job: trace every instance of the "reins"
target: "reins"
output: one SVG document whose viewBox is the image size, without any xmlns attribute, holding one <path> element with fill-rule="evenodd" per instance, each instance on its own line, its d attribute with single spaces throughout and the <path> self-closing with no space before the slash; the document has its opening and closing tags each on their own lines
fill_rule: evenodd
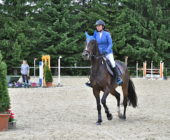
<svg viewBox="0 0 170 140">
<path fill-rule="evenodd" d="M 92 55 L 90 56 L 96 59 L 102 58 L 104 55 Z"/>
<path fill-rule="evenodd" d="M 94 58 L 97 59 L 104 57 L 104 55 L 100 55 L 102 54 L 98 55 L 90 54 L 91 53 L 87 50 L 83 50 L 89 54 L 89 56 Z"/>
</svg>

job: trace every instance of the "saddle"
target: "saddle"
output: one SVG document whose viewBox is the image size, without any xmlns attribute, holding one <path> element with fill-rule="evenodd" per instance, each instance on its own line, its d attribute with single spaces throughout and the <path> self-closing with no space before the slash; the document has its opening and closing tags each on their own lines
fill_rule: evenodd
<svg viewBox="0 0 170 140">
<path fill-rule="evenodd" d="M 113 76 L 114 76 L 114 74 L 112 70 L 112 67 L 110 61 L 103 56 L 103 60 L 105 61 L 106 67 L 109 73 Z M 119 66 L 118 61 L 115 61 L 116 66 L 120 72 L 121 76 L 123 73 L 123 72 L 120 65 Z"/>
</svg>

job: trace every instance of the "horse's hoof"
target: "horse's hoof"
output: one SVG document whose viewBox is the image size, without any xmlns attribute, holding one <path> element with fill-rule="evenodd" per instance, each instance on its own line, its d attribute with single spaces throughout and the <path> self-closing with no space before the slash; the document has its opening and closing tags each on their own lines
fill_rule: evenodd
<svg viewBox="0 0 170 140">
<path fill-rule="evenodd" d="M 119 116 L 120 119 L 125 120 L 126 120 L 126 116 L 125 116 L 121 114 Z"/>
<path fill-rule="evenodd" d="M 101 125 L 101 122 L 96 122 L 96 125 Z"/>
<path fill-rule="evenodd" d="M 98 120 L 96 123 L 96 125 L 101 125 L 102 121 L 103 120 Z"/>
<path fill-rule="evenodd" d="M 108 116 L 107 114 L 107 118 L 108 120 L 112 120 L 113 116 L 112 118 L 112 114 L 109 114 Z"/>
</svg>

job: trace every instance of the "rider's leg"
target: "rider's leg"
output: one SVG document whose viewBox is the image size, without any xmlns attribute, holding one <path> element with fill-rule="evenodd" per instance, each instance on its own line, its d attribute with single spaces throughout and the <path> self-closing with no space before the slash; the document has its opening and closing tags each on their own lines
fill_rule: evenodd
<svg viewBox="0 0 170 140">
<path fill-rule="evenodd" d="M 90 79 L 89 77 L 89 81 L 85 83 L 86 86 L 91 87 L 92 87 L 90 80 Z"/>
<path fill-rule="evenodd" d="M 106 57 L 110 62 L 113 69 L 113 71 L 116 77 L 116 82 L 119 86 L 120 85 L 123 83 L 121 76 L 121 73 L 120 72 L 116 66 L 114 59 L 113 53 L 109 53 L 111 54 L 107 54 Z"/>
</svg>

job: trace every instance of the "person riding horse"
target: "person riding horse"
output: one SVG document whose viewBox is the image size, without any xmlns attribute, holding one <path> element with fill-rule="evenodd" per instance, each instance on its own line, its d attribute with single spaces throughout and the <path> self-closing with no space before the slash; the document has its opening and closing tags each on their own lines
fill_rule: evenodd
<svg viewBox="0 0 170 140">
<path fill-rule="evenodd" d="M 95 24 L 96 26 L 97 31 L 94 32 L 93 36 L 97 42 L 98 44 L 99 50 L 101 55 L 104 55 L 107 60 L 109 60 L 110 64 L 111 64 L 112 70 L 116 76 L 116 82 L 119 86 L 120 85 L 123 83 L 121 76 L 121 74 L 119 70 L 116 66 L 115 64 L 113 52 L 112 48 L 113 44 L 112 43 L 112 39 L 110 33 L 104 30 L 105 28 L 105 22 L 102 20 L 97 20 Z M 91 83 L 89 82 L 87 82 L 86 85 L 90 87 L 91 87 Z"/>
<path fill-rule="evenodd" d="M 86 37 L 86 44 L 82 54 L 82 56 L 85 60 L 89 60 L 91 64 L 90 75 L 90 84 L 92 88 L 93 94 L 95 97 L 96 101 L 98 118 L 96 124 L 99 125 L 102 123 L 102 119 L 101 104 L 102 103 L 108 120 L 112 120 L 112 116 L 106 103 L 106 100 L 109 94 L 114 95 L 117 101 L 117 107 L 118 117 L 125 120 L 126 118 L 126 111 L 127 105 L 131 105 L 135 108 L 137 105 L 137 96 L 133 82 L 130 78 L 130 77 L 127 66 L 123 62 L 116 60 L 114 61 L 113 57 L 113 53 L 111 48 L 112 46 L 112 41 L 109 33 L 105 31 L 102 31 L 102 36 L 101 34 L 102 40 L 100 37 L 100 32 L 95 33 L 94 36 L 90 36 L 87 32 L 85 33 Z M 120 104 L 120 94 L 116 89 L 120 84 L 119 82 L 123 83 L 121 84 L 123 95 L 123 103 L 124 109 L 123 114 L 121 113 Z M 113 62 L 112 67 L 113 70 L 114 68 L 115 73 L 111 72 L 109 67 L 108 66 L 108 61 L 109 61 Z M 102 98 L 100 98 L 100 92 L 103 92 Z M 122 71 L 121 72 L 121 79 L 120 76 L 118 70 Z M 118 76 L 115 75 L 116 72 Z M 99 28 L 101 27 L 96 27 Z M 105 60 L 108 59 L 110 60 Z"/>
</svg>

